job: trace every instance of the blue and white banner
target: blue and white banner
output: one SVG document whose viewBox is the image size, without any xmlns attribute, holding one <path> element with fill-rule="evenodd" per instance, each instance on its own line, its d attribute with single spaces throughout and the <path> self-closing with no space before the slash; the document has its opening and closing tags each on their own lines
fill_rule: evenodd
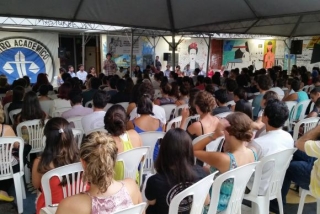
<svg viewBox="0 0 320 214">
<path fill-rule="evenodd" d="M 3 37 L 1 32 L 0 35 L 0 74 L 6 75 L 10 84 L 15 80 L 24 76 L 29 76 L 32 83 L 35 83 L 37 79 L 37 75 L 40 73 L 46 73 L 50 82 L 52 82 L 57 68 L 56 64 L 58 59 L 57 57 L 58 41 L 58 35 L 47 34 L 52 37 L 50 38 L 57 37 L 57 39 L 51 39 L 47 37 L 40 33 L 34 34 L 30 34 L 33 36 L 17 36 Z M 6 32 L 3 34 L 7 34 Z"/>
</svg>

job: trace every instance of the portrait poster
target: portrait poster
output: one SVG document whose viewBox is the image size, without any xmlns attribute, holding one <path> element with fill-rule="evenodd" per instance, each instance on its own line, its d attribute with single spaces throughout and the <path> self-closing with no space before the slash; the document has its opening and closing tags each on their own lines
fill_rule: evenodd
<svg viewBox="0 0 320 214">
<path fill-rule="evenodd" d="M 275 57 L 276 49 L 276 40 L 265 40 L 264 43 L 264 53 L 263 64 L 265 69 L 271 68 L 275 65 L 275 61 L 276 55 Z"/>
</svg>

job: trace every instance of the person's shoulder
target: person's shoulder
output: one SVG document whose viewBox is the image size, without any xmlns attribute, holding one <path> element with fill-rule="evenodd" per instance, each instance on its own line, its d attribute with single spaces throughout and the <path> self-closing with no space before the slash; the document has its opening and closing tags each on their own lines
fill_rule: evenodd
<svg viewBox="0 0 320 214">
<path fill-rule="evenodd" d="M 209 174 L 203 169 L 204 168 L 199 166 L 199 165 L 193 165 L 192 168 L 193 166 L 193 170 L 197 177 L 197 180 L 199 180 L 207 176 Z"/>
<path fill-rule="evenodd" d="M 91 209 L 91 198 L 85 194 L 79 194 L 63 199 L 59 204 L 59 208 L 58 206 L 57 214 L 62 213 L 90 213 Z"/>
</svg>

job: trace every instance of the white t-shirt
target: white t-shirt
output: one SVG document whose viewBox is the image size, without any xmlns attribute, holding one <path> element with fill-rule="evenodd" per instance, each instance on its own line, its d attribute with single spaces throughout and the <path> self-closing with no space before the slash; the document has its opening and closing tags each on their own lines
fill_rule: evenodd
<svg viewBox="0 0 320 214">
<path fill-rule="evenodd" d="M 82 71 L 82 72 L 79 70 L 76 75 L 80 80 L 82 80 L 83 83 L 85 83 L 87 75 L 87 72 L 86 71 Z"/>
<path fill-rule="evenodd" d="M 273 92 L 277 93 L 278 96 L 280 100 L 282 100 L 284 96 L 284 92 L 281 88 L 277 87 L 274 87 L 269 90 L 270 91 L 275 91 Z"/>
<path fill-rule="evenodd" d="M 153 110 L 154 116 L 151 116 L 157 119 L 159 119 L 162 124 L 166 124 L 166 116 L 165 112 L 163 108 L 157 105 L 153 105 Z M 141 115 L 137 114 L 137 108 L 134 108 L 130 114 L 130 121 L 140 116 Z"/>
<path fill-rule="evenodd" d="M 259 160 L 266 156 L 285 150 L 294 148 L 294 141 L 291 135 L 287 132 L 282 130 L 283 129 L 279 129 L 277 130 L 265 132 L 267 133 L 262 136 L 255 139 L 254 139 L 250 146 L 254 151 L 255 149 L 258 159 Z M 259 190 L 259 195 L 264 195 L 268 186 L 269 180 L 271 175 L 270 174 L 273 168 L 274 167 L 267 164 L 264 167 Z M 251 189 L 253 184 L 253 175 L 247 185 L 249 189 Z"/>
<path fill-rule="evenodd" d="M 90 133 L 92 130 L 100 128 L 103 128 L 105 124 L 104 123 L 104 119 L 106 112 L 102 110 L 103 111 L 96 111 L 83 117 L 81 120 L 82 126 L 85 133 L 86 134 Z"/>
</svg>

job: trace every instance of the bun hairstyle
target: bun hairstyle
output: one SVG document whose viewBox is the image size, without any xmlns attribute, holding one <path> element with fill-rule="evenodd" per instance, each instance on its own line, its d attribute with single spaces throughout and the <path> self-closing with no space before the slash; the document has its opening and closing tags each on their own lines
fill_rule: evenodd
<svg viewBox="0 0 320 214">
<path fill-rule="evenodd" d="M 216 105 L 215 100 L 211 94 L 205 91 L 199 91 L 196 95 L 194 101 L 195 106 L 198 106 L 201 112 L 203 113 L 207 113 L 212 112 L 213 109 Z"/>
<path fill-rule="evenodd" d="M 101 132 L 93 132 L 86 136 L 81 146 L 80 153 L 81 158 L 86 164 L 83 177 L 85 181 L 90 183 L 96 185 L 101 193 L 106 192 L 112 181 L 115 173 L 114 169 L 117 157 L 118 149 L 114 140 L 111 136 L 106 133 Z"/>
<path fill-rule="evenodd" d="M 110 108 L 109 108 L 105 115 L 104 120 L 105 125 L 105 129 L 113 136 L 119 136 L 125 133 L 126 129 L 126 125 L 128 121 L 127 115 L 125 109 L 120 105 L 114 105 Z"/>
<path fill-rule="evenodd" d="M 51 162 L 55 168 L 59 167 L 73 163 L 79 162 L 80 158 L 79 157 L 79 150 L 76 142 L 73 135 L 71 126 L 66 119 L 60 117 L 56 117 L 49 120 L 46 124 L 44 130 L 44 134 L 46 137 L 46 142 L 45 147 L 40 160 L 38 167 L 38 172 L 42 174 L 52 169 Z"/>
<path fill-rule="evenodd" d="M 138 99 L 137 108 L 137 113 L 141 115 L 154 115 L 153 110 L 153 103 L 150 98 L 150 95 L 146 94 L 143 94 L 139 100 Z"/>
<path fill-rule="evenodd" d="M 229 135 L 233 136 L 237 139 L 241 141 L 243 141 L 250 142 L 253 136 L 253 132 L 251 128 L 251 126 L 252 120 L 245 114 L 241 112 L 234 112 L 234 113 L 227 116 L 226 119 L 229 122 L 230 126 L 226 127 L 227 132 L 228 130 Z"/>
</svg>

